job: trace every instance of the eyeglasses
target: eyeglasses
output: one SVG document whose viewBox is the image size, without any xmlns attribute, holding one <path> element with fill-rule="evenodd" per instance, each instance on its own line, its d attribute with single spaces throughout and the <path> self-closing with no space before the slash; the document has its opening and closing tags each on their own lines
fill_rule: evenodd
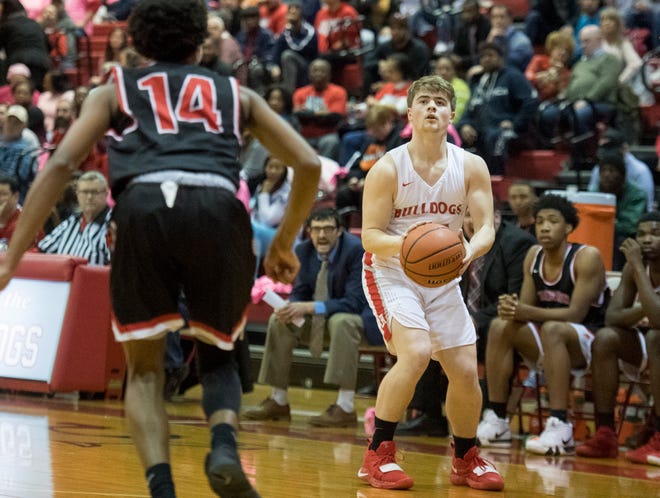
<svg viewBox="0 0 660 498">
<path fill-rule="evenodd" d="M 328 235 L 333 233 L 337 230 L 337 226 L 312 226 L 314 227 L 310 227 L 310 232 L 315 235 L 319 235 L 322 231 L 324 234 L 328 234 Z"/>
<path fill-rule="evenodd" d="M 77 193 L 78 194 L 83 196 L 90 195 L 94 196 L 103 194 L 107 193 L 105 189 L 101 189 L 93 190 L 95 189 L 90 189 L 88 190 L 78 190 Z"/>
</svg>

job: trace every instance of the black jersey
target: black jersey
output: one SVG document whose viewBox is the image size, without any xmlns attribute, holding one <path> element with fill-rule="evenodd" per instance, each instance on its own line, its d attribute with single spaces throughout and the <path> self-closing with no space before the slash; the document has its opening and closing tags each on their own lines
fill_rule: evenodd
<svg viewBox="0 0 660 498">
<path fill-rule="evenodd" d="M 164 63 L 156 63 L 148 67 L 135 69 L 113 68 L 111 78 L 116 86 L 121 114 L 113 119 L 108 150 L 110 182 L 115 199 L 131 178 L 144 173 L 171 169 L 215 173 L 225 176 L 238 186 L 240 166 L 239 160 L 240 144 L 239 117 L 240 112 L 238 84 L 234 78 L 224 77 L 199 66 Z"/>
<path fill-rule="evenodd" d="M 576 255 L 583 245 L 574 243 L 568 245 L 564 258 L 563 266 L 558 279 L 554 282 L 549 282 L 542 277 L 543 250 L 539 247 L 532 264 L 532 273 L 538 305 L 543 308 L 560 308 L 569 306 L 575 283 L 574 264 Z M 596 302 L 592 303 L 588 312 L 582 323 L 590 329 L 595 329 L 604 326 L 604 317 L 609 294 L 609 290 L 606 285 Z"/>
</svg>

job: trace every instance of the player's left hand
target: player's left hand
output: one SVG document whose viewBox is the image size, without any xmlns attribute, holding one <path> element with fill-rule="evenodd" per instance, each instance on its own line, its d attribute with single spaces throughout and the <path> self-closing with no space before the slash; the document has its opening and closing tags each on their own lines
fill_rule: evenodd
<svg viewBox="0 0 660 498">
<path fill-rule="evenodd" d="M 465 256 L 462 262 L 461 268 L 458 275 L 462 275 L 467 269 L 472 261 L 474 254 L 471 247 L 469 243 L 466 239 L 464 235 L 462 228 L 459 232 L 460 240 L 464 247 L 465 251 Z"/>
</svg>

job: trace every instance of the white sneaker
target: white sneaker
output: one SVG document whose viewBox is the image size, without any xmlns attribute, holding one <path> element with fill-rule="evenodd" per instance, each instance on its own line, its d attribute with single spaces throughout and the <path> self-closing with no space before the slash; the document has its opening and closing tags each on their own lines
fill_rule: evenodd
<svg viewBox="0 0 660 498">
<path fill-rule="evenodd" d="M 575 445 L 573 437 L 573 424 L 564 422 L 555 417 L 549 417 L 546 422 L 545 428 L 540 435 L 531 437 L 526 441 L 525 448 L 529 452 L 542 455 L 552 456 L 571 455 L 575 454 Z"/>
<path fill-rule="evenodd" d="M 505 419 L 499 418 L 493 410 L 487 408 L 484 412 L 482 421 L 479 424 L 477 430 L 477 438 L 481 447 L 498 447 L 507 448 L 511 447 L 512 441 L 512 437 L 508 418 Z"/>
</svg>

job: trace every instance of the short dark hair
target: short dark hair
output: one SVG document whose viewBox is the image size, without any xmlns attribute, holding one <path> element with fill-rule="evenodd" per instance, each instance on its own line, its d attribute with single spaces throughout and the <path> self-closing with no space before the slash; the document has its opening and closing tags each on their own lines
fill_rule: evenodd
<svg viewBox="0 0 660 498">
<path fill-rule="evenodd" d="M 324 207 L 313 211 L 308 218 L 307 223 L 307 227 L 310 227 L 312 221 L 319 221 L 329 219 L 333 219 L 337 228 L 342 227 L 341 218 L 337 210 L 333 207 Z"/>
<path fill-rule="evenodd" d="M 550 194 L 543 194 L 536 202 L 534 205 L 534 216 L 536 217 L 539 211 L 546 209 L 553 209 L 559 211 L 563 217 L 565 221 L 575 229 L 577 228 L 579 221 L 577 210 L 572 202 L 562 195 Z"/>
<path fill-rule="evenodd" d="M 492 50 L 499 54 L 500 58 L 504 56 L 504 51 L 503 47 L 499 44 L 494 42 L 490 42 L 482 41 L 478 47 L 478 52 L 480 56 L 484 51 L 488 50 Z"/>
<path fill-rule="evenodd" d="M 657 211 L 650 211 L 643 214 L 640 218 L 638 222 L 638 225 L 644 222 L 660 222 L 660 211 L 655 210 Z"/>
<path fill-rule="evenodd" d="M 202 0 L 140 0 L 133 9 L 128 22 L 128 31 L 133 41 L 133 45 L 140 54 L 155 61 L 174 62 L 182 62 L 193 54 L 203 42 L 208 35 L 207 28 L 207 9 Z"/>
<path fill-rule="evenodd" d="M 12 194 L 17 192 L 19 191 L 19 187 L 18 180 L 14 177 L 2 174 L 0 174 L 0 185 L 8 185 Z"/>
</svg>

